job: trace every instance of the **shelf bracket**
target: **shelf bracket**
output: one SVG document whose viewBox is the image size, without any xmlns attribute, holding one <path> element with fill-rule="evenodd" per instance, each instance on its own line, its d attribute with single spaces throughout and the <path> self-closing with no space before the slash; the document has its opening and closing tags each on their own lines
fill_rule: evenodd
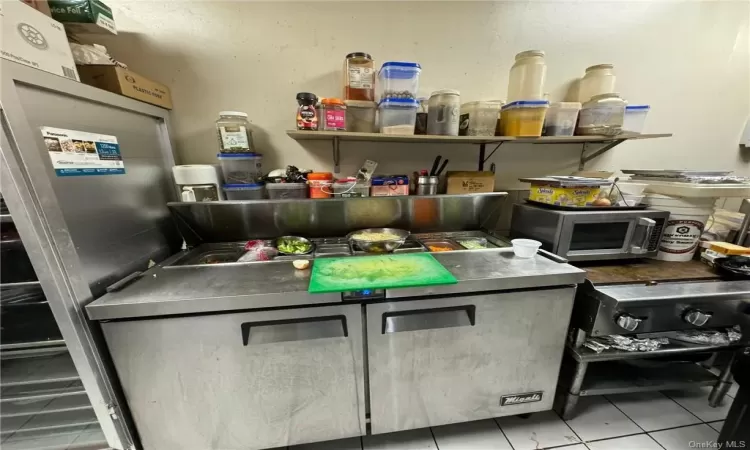
<svg viewBox="0 0 750 450">
<path fill-rule="evenodd" d="M 340 158 L 339 137 L 335 135 L 332 140 L 333 159 L 334 167 L 334 173 L 338 174 L 340 171 Z"/>
<path fill-rule="evenodd" d="M 486 146 L 485 142 L 480 144 L 479 145 L 479 154 L 478 167 L 478 171 L 483 171 L 484 169 L 486 147 Z"/>
<path fill-rule="evenodd" d="M 579 163 L 578 170 L 584 170 L 586 163 L 597 157 L 625 141 L 625 139 L 618 139 L 613 141 L 605 143 L 604 145 L 600 146 L 595 150 L 591 151 L 587 156 L 586 153 L 591 147 L 595 147 L 592 143 L 586 142 L 582 144 L 581 154 Z"/>
</svg>

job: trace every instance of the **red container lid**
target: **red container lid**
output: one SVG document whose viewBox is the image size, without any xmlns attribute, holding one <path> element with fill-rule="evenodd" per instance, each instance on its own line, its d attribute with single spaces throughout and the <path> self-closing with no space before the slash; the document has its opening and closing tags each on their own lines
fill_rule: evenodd
<svg viewBox="0 0 750 450">
<path fill-rule="evenodd" d="M 330 172 L 312 172 L 307 175 L 308 180 L 310 180 L 329 181 L 333 179 L 333 174 Z"/>
</svg>

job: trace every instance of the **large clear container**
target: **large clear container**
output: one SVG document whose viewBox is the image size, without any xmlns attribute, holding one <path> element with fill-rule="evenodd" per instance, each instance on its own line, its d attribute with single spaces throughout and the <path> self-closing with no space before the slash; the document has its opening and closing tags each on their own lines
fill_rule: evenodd
<svg viewBox="0 0 750 450">
<path fill-rule="evenodd" d="M 501 131 L 503 136 L 513 136 L 536 137 L 541 136 L 543 126 L 546 113 L 549 106 L 549 101 L 543 100 L 532 100 L 528 101 L 516 101 L 503 106 L 501 114 Z"/>
<path fill-rule="evenodd" d="M 290 198 L 293 199 L 308 198 L 308 185 L 305 183 L 270 183 L 266 184 L 269 199 L 286 199 Z"/>
<path fill-rule="evenodd" d="M 220 111 L 220 118 L 216 121 L 216 125 L 220 152 L 225 153 L 245 153 L 254 151 L 252 136 L 249 123 L 247 119 L 247 113 L 235 111 Z"/>
<path fill-rule="evenodd" d="M 491 101 L 473 101 L 461 105 L 460 114 L 459 135 L 464 136 L 494 136 L 497 124 L 499 114 L 503 105 L 503 102 Z"/>
<path fill-rule="evenodd" d="M 418 103 L 416 99 L 406 99 L 388 98 L 381 101 L 379 106 L 380 128 L 380 132 L 384 134 L 395 135 L 413 135 L 415 126 Z"/>
<path fill-rule="evenodd" d="M 457 136 L 459 131 L 460 105 L 460 95 L 459 91 L 446 89 L 433 92 L 429 98 L 427 135 L 436 135 Z"/>
<path fill-rule="evenodd" d="M 370 191 L 370 184 L 362 181 L 358 181 L 354 178 L 346 178 L 335 181 L 333 185 L 333 191 L 334 197 L 350 198 L 357 197 L 369 197 Z"/>
<path fill-rule="evenodd" d="M 227 200 L 261 200 L 265 198 L 266 189 L 263 184 L 258 183 L 256 184 L 225 184 L 223 188 Z"/>
<path fill-rule="evenodd" d="M 543 89 L 546 76 L 546 65 L 544 57 L 545 53 L 540 50 L 529 50 L 517 54 L 515 57 L 515 62 L 511 69 L 509 79 L 507 100 L 509 103 L 521 100 L 540 100 L 544 99 L 544 94 Z"/>
<path fill-rule="evenodd" d="M 375 76 L 374 62 L 370 54 L 362 52 L 355 52 L 347 55 L 344 62 L 344 99 L 349 100 L 370 101 L 374 101 L 375 94 L 374 90 L 375 82 L 374 78 Z"/>
<path fill-rule="evenodd" d="M 622 130 L 625 112 L 626 102 L 616 93 L 596 95 L 584 104 L 580 112 L 576 130 L 576 135 L 605 135 L 609 136 L 619 134 Z"/>
<path fill-rule="evenodd" d="M 319 120 L 319 129 L 325 131 L 346 131 L 346 107 L 343 101 L 337 98 L 323 98 L 320 100 L 321 106 L 320 111 L 322 111 Z"/>
<path fill-rule="evenodd" d="M 358 132 L 373 133 L 377 132 L 376 119 L 377 103 L 369 101 L 345 100 L 346 110 L 346 130 L 352 132 Z"/>
<path fill-rule="evenodd" d="M 545 136 L 574 136 L 575 128 L 579 112 L 582 106 L 579 102 L 556 102 L 551 104 L 545 115 L 543 134 Z"/>
<path fill-rule="evenodd" d="M 258 183 L 262 177 L 262 155 L 255 153 L 220 153 L 216 156 L 220 162 L 225 182 L 228 184 L 249 184 Z"/>
<path fill-rule="evenodd" d="M 615 92 L 615 86 L 616 78 L 613 64 L 600 64 L 586 68 L 584 77 L 580 80 L 579 95 L 580 102 L 587 102 L 595 96 Z"/>
<path fill-rule="evenodd" d="M 419 78 L 421 71 L 421 67 L 418 63 L 408 62 L 385 62 L 381 68 L 378 75 L 378 80 L 381 100 L 388 98 L 416 99 L 419 85 Z"/>
<path fill-rule="evenodd" d="M 629 105 L 626 106 L 622 129 L 624 132 L 642 133 L 645 123 L 646 118 L 650 110 L 650 105 Z"/>
</svg>

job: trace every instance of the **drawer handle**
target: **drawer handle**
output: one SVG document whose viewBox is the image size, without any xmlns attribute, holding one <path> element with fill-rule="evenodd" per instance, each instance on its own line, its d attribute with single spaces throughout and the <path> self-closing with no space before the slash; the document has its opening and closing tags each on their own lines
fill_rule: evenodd
<svg viewBox="0 0 750 450">
<path fill-rule="evenodd" d="M 246 322 L 241 324 L 241 331 L 244 346 L 294 341 L 341 337 L 349 337 L 345 315 L 313 317 L 266 321 Z"/>
<path fill-rule="evenodd" d="M 475 325 L 475 314 L 476 308 L 473 304 L 464 306 L 413 310 L 408 311 L 388 312 L 384 313 L 382 317 L 382 334 L 413 331 L 431 329 L 437 329 Z"/>
</svg>

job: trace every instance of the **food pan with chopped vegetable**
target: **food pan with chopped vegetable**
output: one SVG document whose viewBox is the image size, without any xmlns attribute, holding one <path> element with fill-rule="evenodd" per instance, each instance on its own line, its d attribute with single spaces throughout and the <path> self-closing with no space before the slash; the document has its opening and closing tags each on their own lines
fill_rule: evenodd
<svg viewBox="0 0 750 450">
<path fill-rule="evenodd" d="M 347 236 L 348 240 L 355 244 L 359 248 L 368 253 L 390 253 L 402 245 L 410 233 L 408 231 L 392 228 L 370 228 L 353 232 Z"/>
<path fill-rule="evenodd" d="M 294 236 L 283 236 L 276 239 L 276 246 L 279 252 L 283 254 L 291 255 L 308 254 L 312 252 L 314 248 L 314 244 L 310 241 L 302 237 Z"/>
</svg>

